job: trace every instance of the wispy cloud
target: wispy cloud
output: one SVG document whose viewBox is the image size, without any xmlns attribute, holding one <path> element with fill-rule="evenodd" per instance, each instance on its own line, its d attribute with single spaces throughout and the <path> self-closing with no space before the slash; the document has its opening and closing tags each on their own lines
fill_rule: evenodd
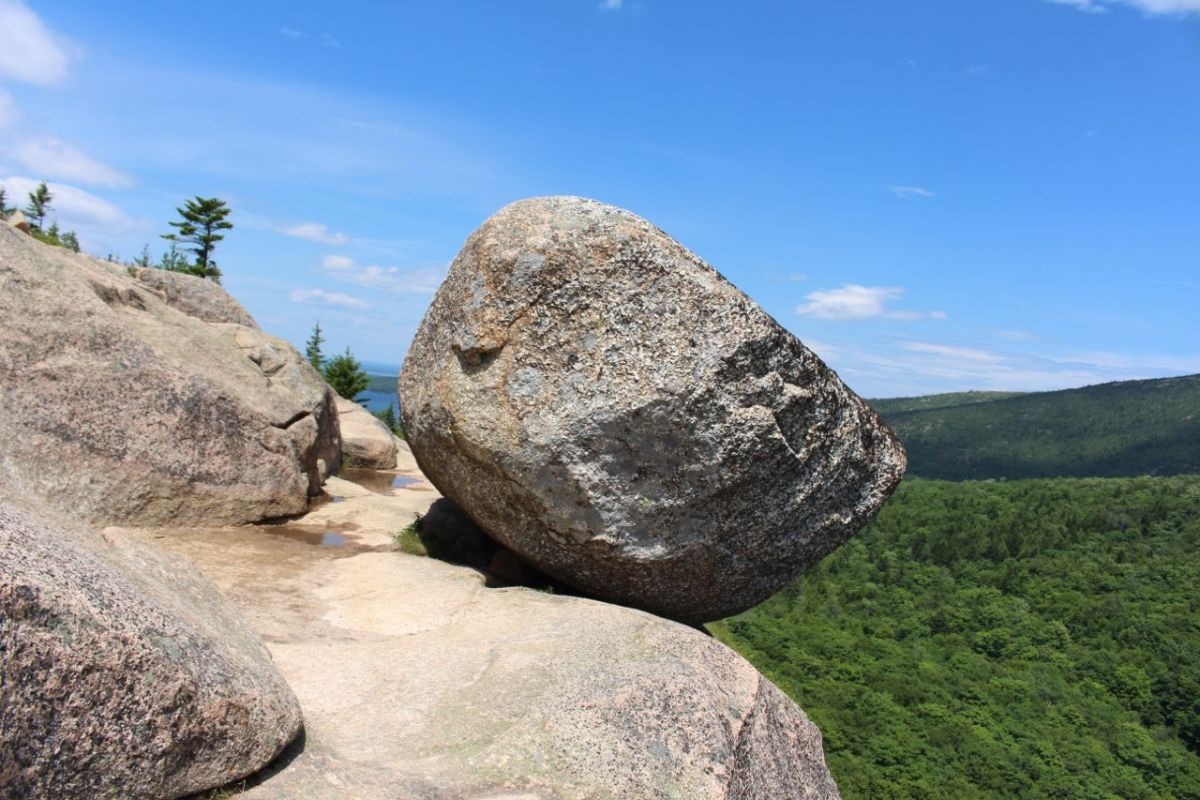
<svg viewBox="0 0 1200 800">
<path fill-rule="evenodd" d="M 0 0 L 0 76 L 40 86 L 47 86 L 59 83 L 67 77 L 70 62 L 77 51 L 73 45 L 47 28 L 39 17 L 20 0 Z"/>
<path fill-rule="evenodd" d="M 911 352 L 921 353 L 975 363 L 997 363 L 1003 361 L 1004 357 L 994 353 L 979 349 L 914 341 L 904 341 L 901 346 Z"/>
<path fill-rule="evenodd" d="M 293 41 L 299 41 L 311 39 L 324 47 L 340 49 L 342 44 L 330 33 L 326 32 L 314 35 L 301 30 L 288 27 L 283 27 L 279 29 L 279 34 L 286 39 Z"/>
<path fill-rule="evenodd" d="M 339 255 L 329 255 L 322 260 L 322 269 L 329 277 L 369 288 L 405 294 L 432 294 L 438 289 L 446 270 L 425 269 L 406 270 L 393 266 L 367 265 L 359 265 L 353 259 Z"/>
<path fill-rule="evenodd" d="M 623 5 L 623 0 L 601 0 L 599 7 L 604 10 L 615 11 L 621 10 Z"/>
<path fill-rule="evenodd" d="M 289 294 L 289 298 L 292 302 L 301 304 L 314 303 L 342 307 L 364 309 L 370 307 L 367 302 L 344 293 L 330 292 L 318 288 L 313 289 L 294 289 Z"/>
<path fill-rule="evenodd" d="M 1107 12 L 1109 6 L 1119 4 L 1127 5 L 1140 10 L 1149 15 L 1171 15 L 1180 16 L 1194 14 L 1200 14 L 1200 0 L 1047 0 L 1052 3 L 1069 6 L 1086 13 L 1101 14 Z"/>
<path fill-rule="evenodd" d="M 1085 352 L 1031 352 L 1016 345 L 996 342 L 932 342 L 881 338 L 870 343 L 842 344 L 826 349 L 823 345 L 804 340 L 807 344 L 841 374 L 856 390 L 873 397 L 917 395 L 940 391 L 989 390 L 1040 391 L 1077 387 L 1112 381 L 1141 379 L 1200 372 L 1200 352 L 1188 354 Z"/>
<path fill-rule="evenodd" d="M 837 289 L 814 291 L 806 295 L 807 303 L 795 308 L 797 315 L 818 319 L 837 321 L 883 318 L 902 320 L 917 320 L 927 318 L 943 319 L 946 313 L 940 311 L 926 312 L 888 308 L 889 302 L 903 299 L 904 291 L 901 287 L 870 287 L 854 284 L 846 284 Z"/>
<path fill-rule="evenodd" d="M 284 225 L 277 228 L 277 232 L 289 236 L 328 245 L 342 245 L 350 241 L 344 233 L 330 231 L 325 224 L 314 222 L 302 222 L 291 225 Z"/>
<path fill-rule="evenodd" d="M 52 195 L 50 219 L 60 219 L 63 227 L 89 226 L 119 232 L 132 230 L 140 226 L 128 217 L 120 208 L 73 185 L 51 182 L 47 183 Z M 39 180 L 24 176 L 0 177 L 0 184 L 6 188 L 10 198 L 24 198 L 38 187 Z"/>
<path fill-rule="evenodd" d="M 4 128 L 13 124 L 19 118 L 20 113 L 15 104 L 10 93 L 0 86 L 0 128 Z"/>
<path fill-rule="evenodd" d="M 36 137 L 19 142 L 13 149 L 11 155 L 17 162 L 36 175 L 76 183 L 113 188 L 129 187 L 135 182 L 129 175 L 96 160 L 72 145 L 52 137 Z"/>
<path fill-rule="evenodd" d="M 926 188 L 919 186 L 892 185 L 888 187 L 888 191 L 897 197 L 902 199 L 925 198 L 931 198 L 935 196 L 934 192 Z"/>
</svg>

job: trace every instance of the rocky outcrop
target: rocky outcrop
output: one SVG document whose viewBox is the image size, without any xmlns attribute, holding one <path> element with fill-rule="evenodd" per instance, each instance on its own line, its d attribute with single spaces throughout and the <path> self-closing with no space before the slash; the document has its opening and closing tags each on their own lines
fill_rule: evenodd
<svg viewBox="0 0 1200 800">
<path fill-rule="evenodd" d="M 30 226 L 23 213 L 18 210 L 11 213 L 5 220 L 9 225 L 27 234 L 30 232 Z"/>
<path fill-rule="evenodd" d="M 396 439 L 386 425 L 359 404 L 338 396 L 336 400 L 342 446 L 342 455 L 346 466 L 385 470 L 394 468 L 397 463 L 397 452 Z"/>
<path fill-rule="evenodd" d="M 341 532 L 347 540 L 341 547 L 318 547 L 277 535 L 207 530 L 174 532 L 157 542 L 196 561 L 230 596 L 267 640 L 279 668 L 296 692 L 305 713 L 306 741 L 302 754 L 240 797 L 248 800 L 393 800 L 397 798 L 504 800 L 620 798 L 624 800 L 832 800 L 839 795 L 822 756 L 820 733 L 804 713 L 741 657 L 700 631 L 632 609 L 522 588 L 487 589 L 479 572 L 424 558 L 374 550 L 389 543 L 396 523 L 427 507 L 433 492 L 407 490 L 391 495 L 344 491 L 336 478 L 330 485 L 345 497 L 294 521 L 293 525 Z"/>
<path fill-rule="evenodd" d="M 713 269 L 654 226 L 626 211 L 577 197 L 525 200 L 499 211 L 468 239 L 423 320 L 401 372 L 399 390 L 407 438 L 424 473 L 488 533 L 540 569 L 590 594 L 686 621 L 713 620 L 744 610 L 768 597 L 845 540 L 878 510 L 904 472 L 904 452 L 887 425 L 805 346 Z"/>
<path fill-rule="evenodd" d="M 152 268 L 138 268 L 133 274 L 134 278 L 170 306 L 188 315 L 207 322 L 227 322 L 257 329 L 257 324 L 243 306 L 216 283 L 210 280 L 187 274 Z"/>
<path fill-rule="evenodd" d="M 0 797 L 28 800 L 91 800 L 98 797 L 173 798 L 237 780 L 269 763 L 300 730 L 301 718 L 296 699 L 274 666 L 262 642 L 231 610 L 208 582 L 187 563 L 114 534 L 105 536 L 46 511 L 0 497 L 0 780 Z"/>
<path fill-rule="evenodd" d="M 179 274 L 153 281 L 138 271 L 43 245 L 0 225 L 0 313 L 6 321 L 0 332 L 0 442 L 0 471 L 9 489 L 98 524 L 231 524 L 302 512 L 327 472 L 338 467 L 340 451 L 333 391 L 290 345 L 245 324 L 244 312 L 215 285 Z"/>
</svg>

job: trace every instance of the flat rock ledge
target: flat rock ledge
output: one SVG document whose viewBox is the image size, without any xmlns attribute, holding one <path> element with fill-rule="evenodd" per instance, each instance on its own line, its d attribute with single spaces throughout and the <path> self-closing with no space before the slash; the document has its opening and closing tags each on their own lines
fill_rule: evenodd
<svg viewBox="0 0 1200 800">
<path fill-rule="evenodd" d="M 130 532 L 192 559 L 221 588 L 263 637 L 305 711 L 306 737 L 302 751 L 271 769 L 241 795 L 248 800 L 601 800 L 789 800 L 839 797 L 823 759 L 820 733 L 799 708 L 738 655 L 700 631 L 629 608 L 521 588 L 487 589 L 478 572 L 395 551 L 393 534 L 439 496 L 412 466 L 396 473 L 404 487 L 377 492 L 335 477 L 326 487 L 337 499 L 284 526 L 216 529 L 148 529 Z"/>
</svg>

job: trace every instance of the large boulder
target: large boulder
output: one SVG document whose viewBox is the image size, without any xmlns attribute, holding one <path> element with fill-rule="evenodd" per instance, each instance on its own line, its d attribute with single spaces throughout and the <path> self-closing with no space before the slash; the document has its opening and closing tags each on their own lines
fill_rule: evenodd
<svg viewBox="0 0 1200 800">
<path fill-rule="evenodd" d="M 334 395 L 314 369 L 289 344 L 261 332 L 217 286 L 189 276 L 173 275 L 158 281 L 143 272 L 41 244 L 9 227 L 0 226 L 0 388 L 4 413 L 0 415 L 0 473 L 10 489 L 99 524 L 232 524 L 303 512 L 328 471 L 337 469 L 340 453 Z"/>
<path fill-rule="evenodd" d="M 240 779 L 270 762 L 300 730 L 301 716 L 295 697 L 275 668 L 263 643 L 228 607 L 211 584 L 185 562 L 113 534 L 103 535 L 45 510 L 0 497 L 0 781 L 0 797 L 30 800 L 90 800 L 94 798 L 174 798 Z"/>
<path fill-rule="evenodd" d="M 359 404 L 338 396 L 336 402 L 342 445 L 342 454 L 346 466 L 384 470 L 396 468 L 397 463 L 397 451 L 396 438 L 385 424 Z"/>
<path fill-rule="evenodd" d="M 901 477 L 906 463 L 901 445 L 882 420 L 807 348 L 716 271 L 657 228 L 627 211 L 580 198 L 554 197 L 515 202 L 489 219 L 467 240 L 424 318 L 401 371 L 399 390 L 405 430 L 420 467 L 443 494 L 456 502 L 488 533 L 544 571 L 593 595 L 690 622 L 721 618 L 759 603 L 844 541 L 877 511 Z"/>
</svg>

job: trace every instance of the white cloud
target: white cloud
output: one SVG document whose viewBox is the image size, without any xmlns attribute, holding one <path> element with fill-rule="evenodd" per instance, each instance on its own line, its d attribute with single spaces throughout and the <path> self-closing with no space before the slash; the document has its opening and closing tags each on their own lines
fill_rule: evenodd
<svg viewBox="0 0 1200 800">
<path fill-rule="evenodd" d="M 943 319 L 946 315 L 942 311 L 926 312 L 907 310 L 894 310 L 887 307 L 889 302 L 903 298 L 904 290 L 898 287 L 868 287 L 855 284 L 846 284 L 837 289 L 815 291 L 806 295 L 807 303 L 796 308 L 796 313 L 801 316 L 827 320 L 854 320 L 874 318 L 884 318 L 900 320 L 916 320 L 928 317 Z"/>
<path fill-rule="evenodd" d="M 322 261 L 322 266 L 327 275 L 333 278 L 369 288 L 401 293 L 432 294 L 438 289 L 446 271 L 431 269 L 405 270 L 392 266 L 358 265 L 351 259 L 338 255 L 328 255 Z"/>
<path fill-rule="evenodd" d="M 1048 0 L 1057 4 L 1068 5 L 1088 13 L 1105 13 L 1106 9 L 1100 4 L 1099 0 Z"/>
<path fill-rule="evenodd" d="M 906 186 L 894 185 L 887 188 L 894 195 L 902 199 L 923 198 L 931 198 L 935 196 L 931 190 L 918 186 Z"/>
<path fill-rule="evenodd" d="M 19 118 L 20 113 L 17 109 L 10 93 L 0 87 L 0 129 L 9 126 Z"/>
<path fill-rule="evenodd" d="M 623 0 L 601 0 L 599 7 L 604 10 L 621 10 L 623 4 Z"/>
<path fill-rule="evenodd" d="M 979 363 L 997 363 L 1005 360 L 1002 356 L 983 350 L 965 347 L 941 345 L 931 343 L 911 341 L 902 342 L 902 347 L 909 351 L 965 361 Z"/>
<path fill-rule="evenodd" d="M 14 159 L 27 169 L 37 175 L 85 184 L 114 188 L 131 186 L 133 182 L 131 177 L 92 158 L 80 150 L 58 139 L 47 137 L 42 137 L 19 142 L 11 153 Z"/>
<path fill-rule="evenodd" d="M 354 267 L 355 262 L 351 259 L 347 257 L 339 255 L 328 255 L 323 258 L 322 263 L 323 268 L 327 271 L 331 271 L 348 270 Z"/>
<path fill-rule="evenodd" d="M 304 38 L 305 36 L 304 32 L 294 29 L 284 27 L 279 31 L 282 36 L 291 40 L 298 40 Z"/>
<path fill-rule="evenodd" d="M 1149 15 L 1174 15 L 1179 16 L 1191 14 L 1200 14 L 1200 0 L 1048 0 L 1053 3 L 1070 6 L 1084 12 L 1099 14 L 1106 13 L 1110 5 L 1121 3 L 1137 9 Z"/>
<path fill-rule="evenodd" d="M 61 227 L 69 229 L 76 226 L 87 226 L 117 232 L 126 232 L 136 227 L 134 222 L 118 207 L 75 186 L 53 182 L 47 182 L 52 198 L 49 219 L 59 219 Z M 40 181 L 26 176 L 13 176 L 0 179 L 0 184 L 5 187 L 11 202 L 23 206 L 28 194 L 36 189 Z"/>
<path fill-rule="evenodd" d="M 321 289 L 310 289 L 306 290 L 296 289 L 289 292 L 289 299 L 295 303 L 308 303 L 313 302 L 328 305 L 352 308 L 368 308 L 369 304 L 362 300 L 343 293 L 331 292 Z"/>
<path fill-rule="evenodd" d="M 60 82 L 66 78 L 71 57 L 70 46 L 45 26 L 39 17 L 20 0 L 0 0 L 0 76 L 36 85 L 47 86 Z"/>
<path fill-rule="evenodd" d="M 342 245 L 348 241 L 348 237 L 341 233 L 329 231 L 325 224 L 313 222 L 303 222 L 292 225 L 285 225 L 277 229 L 279 233 L 290 236 L 328 245 Z"/>
</svg>

